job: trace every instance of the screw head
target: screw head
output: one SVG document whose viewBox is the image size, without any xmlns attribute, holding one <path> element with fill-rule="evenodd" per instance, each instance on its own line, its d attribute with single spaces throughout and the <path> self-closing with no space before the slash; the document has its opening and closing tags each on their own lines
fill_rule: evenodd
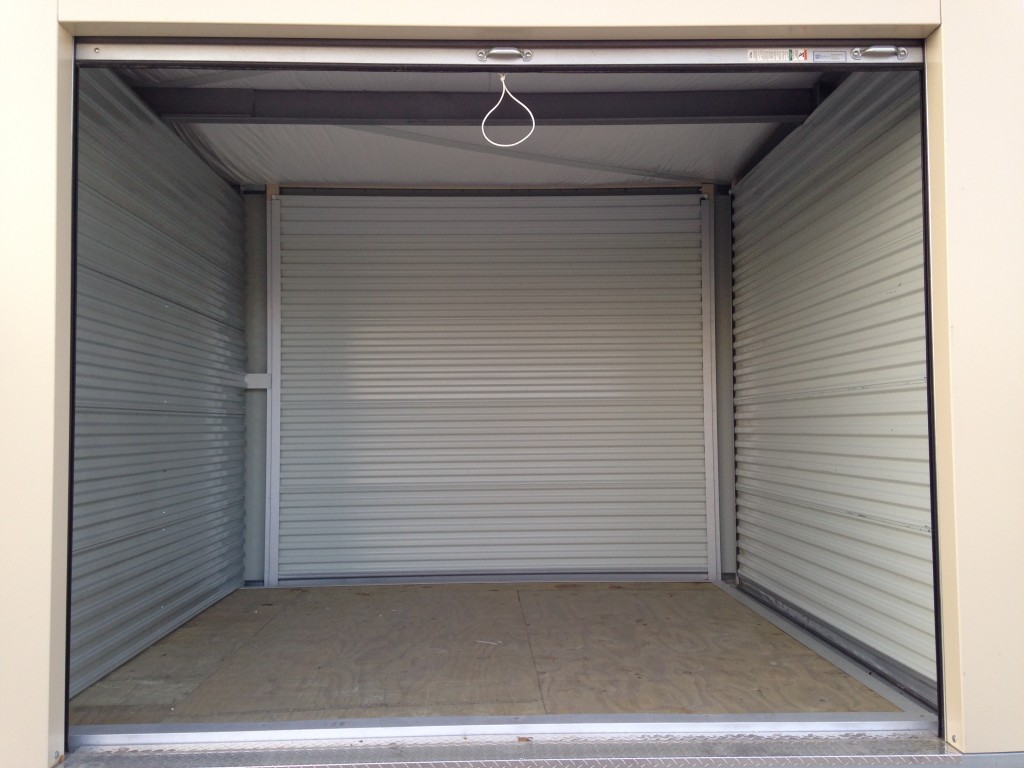
<svg viewBox="0 0 1024 768">
<path fill-rule="evenodd" d="M 487 57 L 487 54 L 485 50 L 482 49 L 477 51 L 476 57 L 481 61 L 486 61 Z"/>
</svg>

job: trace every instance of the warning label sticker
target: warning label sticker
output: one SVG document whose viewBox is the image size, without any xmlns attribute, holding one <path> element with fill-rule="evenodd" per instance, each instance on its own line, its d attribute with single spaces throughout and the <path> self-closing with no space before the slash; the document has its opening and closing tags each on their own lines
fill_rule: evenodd
<svg viewBox="0 0 1024 768">
<path fill-rule="evenodd" d="M 847 55 L 846 51 L 839 50 L 827 51 L 815 50 L 813 53 L 813 61 L 827 63 L 839 63 L 847 61 Z"/>
<path fill-rule="evenodd" d="M 787 49 L 748 49 L 748 61 L 760 63 L 789 62 L 805 62 L 809 60 L 809 53 L 808 49 L 798 48 L 791 48 Z"/>
</svg>

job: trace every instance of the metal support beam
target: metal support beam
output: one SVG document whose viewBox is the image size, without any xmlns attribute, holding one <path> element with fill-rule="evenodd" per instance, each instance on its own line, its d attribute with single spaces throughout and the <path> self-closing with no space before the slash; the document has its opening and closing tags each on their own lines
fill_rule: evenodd
<svg viewBox="0 0 1024 768">
<path fill-rule="evenodd" d="M 216 88 L 177 88 L 138 87 L 137 94 L 165 121 L 184 123 L 261 123 L 367 125 L 477 125 L 498 98 L 496 93 L 293 91 Z M 766 90 L 604 93 L 517 93 L 533 111 L 539 124 L 556 125 L 620 124 L 802 123 L 816 106 L 814 89 Z M 522 123 L 524 116 L 521 107 L 505 102 L 488 122 Z"/>
</svg>

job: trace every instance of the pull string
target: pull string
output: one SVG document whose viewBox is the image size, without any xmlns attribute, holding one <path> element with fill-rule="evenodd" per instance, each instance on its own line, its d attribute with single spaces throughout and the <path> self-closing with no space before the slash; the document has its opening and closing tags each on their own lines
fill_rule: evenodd
<svg viewBox="0 0 1024 768">
<path fill-rule="evenodd" d="M 513 94 L 509 90 L 506 83 L 506 74 L 501 74 L 500 79 L 502 87 L 502 92 L 498 101 L 484 117 L 481 123 L 481 131 L 485 140 L 494 146 L 502 148 L 507 148 L 514 147 L 524 142 L 531 136 L 535 129 L 536 125 L 535 119 L 531 110 L 520 100 Z M 529 132 L 523 137 L 517 141 L 510 143 L 500 143 L 493 140 L 487 135 L 486 128 L 486 122 L 493 112 L 500 106 L 506 95 L 522 107 L 530 117 L 531 125 Z"/>
</svg>

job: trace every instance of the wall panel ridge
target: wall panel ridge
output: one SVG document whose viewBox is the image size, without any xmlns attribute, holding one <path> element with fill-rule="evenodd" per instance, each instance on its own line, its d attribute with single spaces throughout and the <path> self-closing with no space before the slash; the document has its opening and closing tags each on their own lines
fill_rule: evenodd
<svg viewBox="0 0 1024 768">
<path fill-rule="evenodd" d="M 736 186 L 734 206 L 734 330 L 735 411 L 740 577 L 750 588 L 884 670 L 924 698 L 934 700 L 936 675 L 927 391 L 920 93 L 918 73 L 860 73 L 850 76 L 803 125 Z"/>
<path fill-rule="evenodd" d="M 351 576 L 611 572 L 707 572 L 704 439 L 701 222 L 696 194 L 490 197 L 286 196 L 281 197 L 281 377 L 280 578 Z"/>
<path fill-rule="evenodd" d="M 245 372 L 243 222 L 240 196 L 216 176 L 135 98 L 113 74 L 98 69 L 80 72 L 74 478 L 71 586 L 71 692 L 77 693 L 240 584 L 242 548 L 243 381 Z"/>
</svg>

